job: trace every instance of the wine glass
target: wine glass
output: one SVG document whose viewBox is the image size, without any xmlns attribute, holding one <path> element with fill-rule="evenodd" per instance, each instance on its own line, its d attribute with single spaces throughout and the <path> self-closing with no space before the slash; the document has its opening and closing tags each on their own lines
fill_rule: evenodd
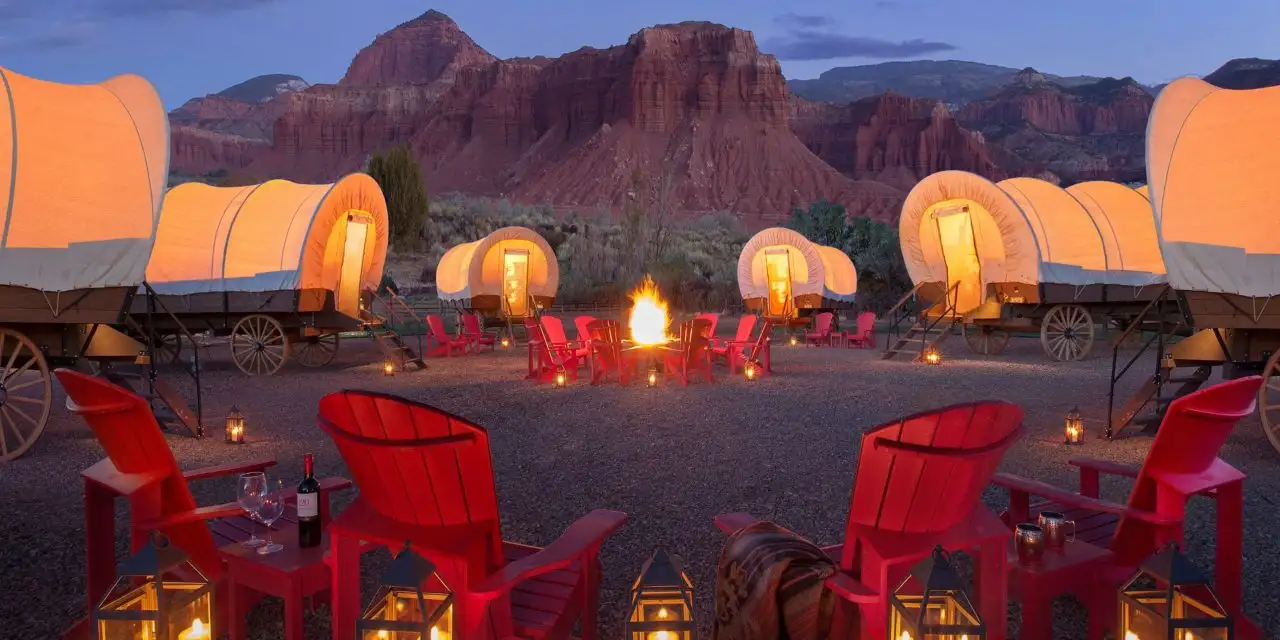
<svg viewBox="0 0 1280 640">
<path fill-rule="evenodd" d="M 266 492 L 267 484 L 265 473 L 261 472 L 240 473 L 238 488 L 238 503 L 248 514 L 250 521 L 250 538 L 240 543 L 246 547 L 259 547 L 267 542 L 257 537 L 253 523 L 263 496 Z"/>
<path fill-rule="evenodd" d="M 277 480 L 276 491 L 262 494 L 257 511 L 260 520 L 267 526 L 267 543 L 257 549 L 257 553 L 265 555 L 283 550 L 283 545 L 271 542 L 272 524 L 283 515 L 284 507 L 284 489 L 282 481 Z"/>
</svg>

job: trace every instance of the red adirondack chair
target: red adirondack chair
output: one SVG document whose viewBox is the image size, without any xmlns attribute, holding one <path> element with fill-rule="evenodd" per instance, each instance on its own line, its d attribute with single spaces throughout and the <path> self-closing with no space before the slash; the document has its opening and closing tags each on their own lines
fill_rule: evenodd
<svg viewBox="0 0 1280 640">
<path fill-rule="evenodd" d="M 994 401 L 952 406 L 912 416 L 872 429 L 863 436 L 844 544 L 826 549 L 842 570 L 827 581 L 827 586 L 843 599 L 857 606 L 861 635 L 853 628 L 852 611 L 841 607 L 833 624 L 831 639 L 886 637 L 888 598 L 915 562 L 929 555 L 936 544 L 951 550 L 978 548 L 977 594 L 982 616 L 988 621 L 988 639 L 1003 640 L 1007 603 L 1005 563 L 1011 533 L 980 499 L 1003 455 L 1020 434 L 1024 410 L 1013 403 Z M 756 521 L 750 514 L 738 513 L 717 516 L 716 525 L 728 534 Z"/>
<path fill-rule="evenodd" d="M 767 318 L 761 322 L 761 329 L 749 346 L 736 352 L 737 362 L 730 362 L 731 369 L 744 365 L 748 361 L 760 364 L 758 375 L 765 375 L 772 374 L 771 361 L 771 336 L 775 323 Z"/>
<path fill-rule="evenodd" d="M 871 349 L 875 348 L 875 336 L 874 327 L 876 319 L 875 313 L 871 312 L 862 312 L 857 317 L 855 330 L 851 332 L 845 332 L 844 339 L 845 347 L 857 347 Z"/>
<path fill-rule="evenodd" d="M 693 318 L 699 320 L 707 320 L 710 324 L 710 331 L 708 335 L 709 339 L 714 339 L 718 325 L 718 322 L 720 318 L 720 314 L 712 313 L 699 313 Z"/>
<path fill-rule="evenodd" d="M 720 358 L 724 359 L 732 372 L 742 364 L 740 354 L 744 351 L 750 349 L 753 343 L 751 336 L 757 320 L 757 316 L 753 314 L 741 316 L 738 324 L 735 337 L 731 340 L 727 340 L 713 337 L 711 343 L 711 353 L 714 358 Z"/>
<path fill-rule="evenodd" d="M 452 357 L 455 352 L 466 353 L 469 343 L 466 338 L 450 336 L 446 330 L 442 319 L 438 314 L 428 314 L 426 318 L 430 334 L 430 338 L 436 345 L 428 348 L 426 355 L 430 357 Z"/>
<path fill-rule="evenodd" d="M 85 485 L 87 587 L 90 607 L 96 606 L 115 580 L 115 498 L 127 498 L 129 505 L 131 548 L 134 553 L 146 543 L 151 532 L 158 529 L 168 536 L 170 543 L 188 553 L 194 565 L 210 579 L 219 582 L 214 623 L 217 629 L 227 629 L 226 609 L 225 568 L 217 550 L 227 544 L 246 540 L 253 525 L 237 502 L 199 508 L 187 485 L 190 480 L 234 478 L 241 473 L 263 470 L 276 464 L 274 459 L 228 464 L 182 472 L 145 398 L 102 379 L 67 369 L 58 369 L 54 372 L 69 397 L 71 410 L 83 418 L 108 456 L 82 473 Z M 320 511 L 323 523 L 329 520 L 329 493 L 352 485 L 346 478 L 332 478 L 321 481 Z M 296 513 L 291 512 L 273 526 L 278 536 L 287 537 L 296 527 Z"/>
<path fill-rule="evenodd" d="M 572 341 L 568 339 L 561 321 L 557 316 L 545 315 L 540 318 L 544 336 L 547 340 L 552 351 L 558 350 L 566 353 L 575 356 L 579 366 L 585 365 L 590 355 L 590 349 L 585 343 L 578 341 Z"/>
<path fill-rule="evenodd" d="M 588 334 L 591 340 L 592 356 L 591 362 L 592 374 L 591 384 L 596 384 L 605 379 L 612 373 L 616 373 L 620 384 L 627 385 L 636 363 L 624 354 L 621 330 L 619 323 L 612 320 L 595 320 L 588 326 Z"/>
<path fill-rule="evenodd" d="M 587 315 L 579 315 L 574 318 L 574 322 L 577 333 L 577 339 L 581 344 L 589 346 L 591 338 L 589 325 L 597 319 L 593 316 Z"/>
<path fill-rule="evenodd" d="M 1237 616 L 1237 637 L 1260 637 L 1260 630 L 1241 613 L 1243 474 L 1216 456 L 1237 423 L 1255 410 L 1257 392 L 1264 380 L 1257 375 L 1212 386 L 1175 400 L 1170 405 L 1142 466 L 1088 459 L 1073 459 L 1068 462 L 1080 469 L 1080 493 L 1074 493 L 1040 482 L 1003 473 L 995 475 L 993 483 L 1010 490 L 1010 506 L 1003 519 L 1010 525 L 1035 520 L 1041 511 L 1059 511 L 1078 524 L 1076 538 L 1111 551 L 1110 563 L 1100 571 L 1098 588 L 1114 590 L 1140 563 L 1168 541 L 1182 542 L 1185 505 L 1196 494 L 1217 499 L 1216 590 L 1224 606 Z M 1135 483 L 1125 506 L 1100 499 L 1099 482 L 1101 473 L 1133 478 Z M 1090 602 L 1105 609 L 1090 612 L 1102 620 L 1115 621 L 1115 597 Z M 1032 495 L 1045 499 L 1031 503 Z"/>
<path fill-rule="evenodd" d="M 817 346 L 822 345 L 831 346 L 834 338 L 832 327 L 833 318 L 833 314 L 829 312 L 824 312 L 816 315 L 814 322 L 814 331 L 805 333 L 805 345 Z"/>
<path fill-rule="evenodd" d="M 351 640 L 360 606 L 359 558 L 363 542 L 395 548 L 410 540 L 414 550 L 433 561 L 455 595 L 455 637 L 480 640 L 487 638 L 567 638 L 580 619 L 583 640 L 596 639 L 600 567 L 597 554 L 605 539 L 626 521 L 625 513 L 596 509 L 568 527 L 559 539 L 543 549 L 502 540 L 490 449 L 486 429 L 429 406 L 386 395 L 346 390 L 326 396 L 320 400 L 318 424 L 334 441 L 360 491 L 357 499 L 330 524 L 333 569 L 333 640 Z"/>
<path fill-rule="evenodd" d="M 463 328 L 461 338 L 467 343 L 468 347 L 474 349 L 477 353 L 484 346 L 488 346 L 491 351 L 495 350 L 497 337 L 496 332 L 485 331 L 482 326 L 479 315 L 472 313 L 464 313 L 461 315 Z"/>
<path fill-rule="evenodd" d="M 681 324 L 678 345 L 664 352 L 664 378 L 675 377 L 680 380 L 681 384 L 687 386 L 691 376 L 698 375 L 706 382 L 713 383 L 710 335 L 711 325 L 709 321 L 704 319 L 694 319 Z"/>
</svg>

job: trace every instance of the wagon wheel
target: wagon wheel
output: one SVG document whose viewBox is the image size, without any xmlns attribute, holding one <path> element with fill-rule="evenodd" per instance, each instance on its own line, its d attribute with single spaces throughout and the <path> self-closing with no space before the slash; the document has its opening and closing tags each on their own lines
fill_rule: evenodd
<svg viewBox="0 0 1280 640">
<path fill-rule="evenodd" d="M 1276 351 L 1268 360 L 1262 373 L 1265 382 L 1260 388 L 1258 394 L 1259 412 L 1264 432 L 1275 450 L 1280 451 L 1280 351 Z"/>
<path fill-rule="evenodd" d="M 179 362 L 179 358 L 182 351 L 182 339 L 180 335 L 176 334 L 169 334 L 159 337 L 158 344 L 154 347 L 153 351 L 158 363 L 166 365 Z"/>
<path fill-rule="evenodd" d="M 248 375 L 272 375 L 281 369 L 289 354 L 289 342 L 281 324 L 270 316 L 255 314 L 241 319 L 233 329 L 230 343 L 233 358 L 238 367 Z"/>
<path fill-rule="evenodd" d="M 322 367 L 330 363 L 335 357 L 339 347 L 339 334 L 325 334 L 317 336 L 307 336 L 297 343 L 294 359 L 304 366 L 312 368 Z"/>
<path fill-rule="evenodd" d="M 1042 322 L 1041 331 L 1041 342 L 1046 355 L 1058 361 L 1073 361 L 1083 359 L 1092 348 L 1095 332 L 1095 325 L 1088 311 L 1079 305 L 1057 305 L 1050 309 Z"/>
<path fill-rule="evenodd" d="M 967 325 L 964 330 L 965 340 L 972 352 L 983 355 L 995 355 L 1001 353 L 1006 346 L 1010 338 L 1009 332 L 998 328 L 986 325 Z"/>
<path fill-rule="evenodd" d="M 22 455 L 39 437 L 47 423 L 51 405 L 52 393 L 51 376 L 46 359 L 33 342 L 23 334 L 7 329 L 0 328 L 0 461 L 10 461 Z"/>
</svg>

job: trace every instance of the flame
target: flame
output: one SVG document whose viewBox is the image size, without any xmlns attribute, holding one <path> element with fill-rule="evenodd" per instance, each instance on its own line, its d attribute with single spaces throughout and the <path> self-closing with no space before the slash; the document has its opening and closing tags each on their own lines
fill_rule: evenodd
<svg viewBox="0 0 1280 640">
<path fill-rule="evenodd" d="M 633 342 L 642 345 L 655 345 L 664 344 L 670 341 L 666 331 L 670 321 L 667 303 L 661 298 L 656 284 L 650 276 L 646 275 L 639 286 L 630 296 L 633 301 L 629 322 Z"/>
</svg>

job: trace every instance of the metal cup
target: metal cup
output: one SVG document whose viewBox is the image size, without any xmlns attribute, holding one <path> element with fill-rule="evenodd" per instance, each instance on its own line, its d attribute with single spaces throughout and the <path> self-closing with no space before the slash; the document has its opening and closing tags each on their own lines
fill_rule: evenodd
<svg viewBox="0 0 1280 640">
<path fill-rule="evenodd" d="M 1042 559 L 1045 548 L 1045 532 L 1038 524 L 1024 523 L 1016 526 L 1014 534 L 1014 544 L 1019 562 L 1023 564 L 1036 564 Z"/>
<path fill-rule="evenodd" d="M 1039 514 L 1038 524 L 1044 532 L 1045 541 L 1048 548 L 1062 548 L 1066 542 L 1073 541 L 1076 533 L 1076 522 L 1065 519 L 1065 514 L 1058 512 L 1044 511 Z M 1067 525 L 1070 525 L 1071 531 L 1068 537 L 1066 533 Z"/>
</svg>

